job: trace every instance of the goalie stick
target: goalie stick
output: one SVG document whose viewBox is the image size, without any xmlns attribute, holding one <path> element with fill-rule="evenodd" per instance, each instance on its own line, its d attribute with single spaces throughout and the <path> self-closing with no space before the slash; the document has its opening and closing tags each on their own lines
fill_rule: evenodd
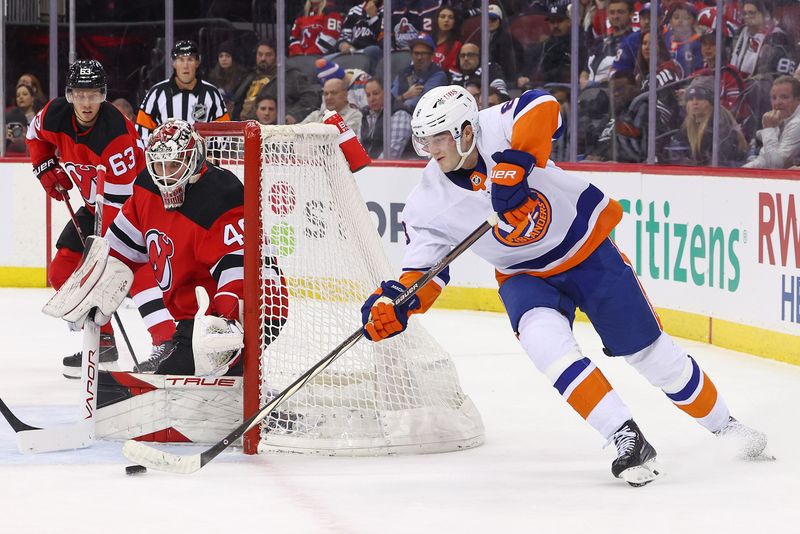
<svg viewBox="0 0 800 534">
<path fill-rule="evenodd" d="M 0 400 L 0 411 L 15 431 L 17 436 L 18 449 L 25 454 L 84 448 L 89 446 L 94 442 L 99 364 L 99 349 L 100 327 L 90 317 L 84 324 L 81 369 L 81 393 L 80 418 L 76 423 L 63 424 L 45 428 L 40 428 L 25 424 L 16 417 L 4 403 Z M 102 227 L 102 205 L 104 198 L 105 167 L 100 164 L 97 168 L 95 216 L 95 233 L 100 235 Z"/>
<path fill-rule="evenodd" d="M 125 457 L 141 466 L 157 470 L 175 473 L 187 474 L 195 472 L 202 468 L 243 435 L 258 424 L 285 401 L 330 365 L 340 356 L 357 343 L 363 336 L 363 329 L 359 328 L 328 354 L 305 372 L 256 413 L 250 417 L 219 442 L 201 453 L 182 455 L 165 452 L 135 440 L 127 440 L 122 450 Z M 497 216 L 493 215 L 436 263 L 420 278 L 394 300 L 393 304 L 398 305 L 407 301 L 494 226 L 497 224 Z"/>
<path fill-rule="evenodd" d="M 74 423 L 56 425 L 45 428 L 36 427 L 22 422 L 0 398 L 0 411 L 16 433 L 18 449 L 23 454 L 39 453 L 84 448 L 90 446 L 94 440 L 98 373 L 99 327 L 90 320 L 85 323 L 82 364 L 81 372 L 82 384 L 81 392 L 82 398 L 80 412 L 83 418 Z"/>
</svg>

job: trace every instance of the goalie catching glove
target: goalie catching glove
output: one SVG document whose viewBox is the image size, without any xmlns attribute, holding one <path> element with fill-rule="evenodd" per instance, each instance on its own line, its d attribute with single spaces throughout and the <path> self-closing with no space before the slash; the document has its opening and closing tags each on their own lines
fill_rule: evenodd
<svg viewBox="0 0 800 534">
<path fill-rule="evenodd" d="M 515 227 L 519 226 L 527 221 L 529 215 L 537 206 L 535 194 L 531 190 L 527 182 L 527 177 L 536 165 L 536 160 L 534 156 L 526 152 L 512 149 L 507 149 L 501 152 L 493 153 L 492 158 L 497 163 L 491 171 L 491 191 L 492 205 L 494 210 L 502 220 Z"/>
<path fill-rule="evenodd" d="M 98 325 L 106 324 L 128 294 L 133 278 L 133 273 L 129 267 L 119 260 L 109 255 L 110 246 L 107 240 L 101 237 L 91 236 L 87 239 L 85 250 L 79 266 L 44 307 L 43 312 L 48 315 L 66 320 L 73 330 L 81 330 L 93 309 L 96 310 L 91 320 Z"/>
<path fill-rule="evenodd" d="M 420 307 L 419 298 L 415 295 L 402 304 L 395 305 L 394 300 L 408 289 L 399 282 L 393 280 L 382 282 L 380 287 L 369 297 L 361 308 L 364 336 L 373 341 L 379 341 L 397 335 L 407 328 L 408 319 L 412 311 Z"/>
<path fill-rule="evenodd" d="M 198 310 L 195 316 L 192 335 L 192 346 L 196 376 L 222 376 L 234 365 L 238 362 L 243 346 L 243 329 L 239 322 L 234 320 L 207 314 L 210 302 L 208 294 L 204 287 L 198 285 L 195 290 L 198 306 Z"/>
</svg>

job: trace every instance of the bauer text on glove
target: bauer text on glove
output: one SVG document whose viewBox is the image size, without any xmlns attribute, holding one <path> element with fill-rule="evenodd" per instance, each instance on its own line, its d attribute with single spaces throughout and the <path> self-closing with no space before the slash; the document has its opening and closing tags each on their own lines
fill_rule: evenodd
<svg viewBox="0 0 800 534">
<path fill-rule="evenodd" d="M 66 197 L 63 192 L 72 188 L 72 182 L 66 172 L 60 166 L 56 157 L 51 157 L 33 166 L 33 170 L 48 195 L 57 200 L 62 200 Z"/>
<path fill-rule="evenodd" d="M 403 285 L 395 280 L 382 282 L 380 287 L 368 298 L 362 307 L 362 321 L 365 337 L 373 341 L 379 341 L 398 334 L 406 329 L 409 315 L 420 306 L 420 302 L 416 294 L 402 304 L 394 305 L 393 301 L 408 289 Z"/>
<path fill-rule="evenodd" d="M 511 149 L 507 149 L 501 152 L 496 152 L 492 157 L 496 163 L 491 173 L 491 193 L 493 209 L 504 222 L 516 227 L 527 220 L 528 216 L 536 207 L 536 198 L 527 183 L 527 177 L 537 163 L 534 156 L 526 152 Z"/>
</svg>

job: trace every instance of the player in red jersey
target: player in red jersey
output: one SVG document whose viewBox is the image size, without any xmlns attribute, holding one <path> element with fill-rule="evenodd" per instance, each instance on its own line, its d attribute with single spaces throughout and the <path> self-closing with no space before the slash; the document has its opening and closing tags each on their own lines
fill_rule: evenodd
<svg viewBox="0 0 800 534">
<path fill-rule="evenodd" d="M 240 301 L 243 297 L 244 187 L 235 174 L 205 161 L 205 142 L 187 122 L 172 118 L 156 129 L 150 138 L 145 153 L 147 168 L 137 177 L 132 194 L 114 220 L 105 235 L 110 247 L 107 270 L 110 281 L 101 281 L 85 298 L 102 309 L 115 308 L 119 303 L 107 304 L 104 287 L 113 287 L 117 269 L 135 269 L 144 264 L 149 265 L 163 294 L 166 307 L 178 322 L 174 350 L 158 365 L 157 374 L 198 375 L 241 374 L 240 351 L 242 344 L 242 328 L 239 321 Z M 283 277 L 275 261 L 270 261 L 264 287 L 265 303 L 274 323 L 268 325 L 274 337 L 286 318 L 287 298 Z"/>
<path fill-rule="evenodd" d="M 36 115 L 26 137 L 34 170 L 46 192 L 55 200 L 64 200 L 74 183 L 85 204 L 75 213 L 84 238 L 93 234 L 96 168 L 102 164 L 107 168 L 105 191 L 103 226 L 104 231 L 132 192 L 134 178 L 144 168 L 144 158 L 140 141 L 133 125 L 112 105 L 106 101 L 106 76 L 102 65 L 94 60 L 78 60 L 70 66 L 67 77 L 66 96 L 53 99 Z M 154 357 L 169 348 L 169 342 L 175 330 L 174 322 L 164 306 L 161 294 L 149 269 L 141 269 L 136 275 L 131 292 L 151 333 Z M 79 264 L 85 247 L 73 223 L 69 221 L 56 242 L 57 252 L 50 266 L 49 282 L 57 291 Z M 111 324 L 102 327 L 100 362 L 115 362 L 118 357 Z M 76 379 L 80 372 L 81 353 L 64 358 L 64 375 Z"/>
</svg>

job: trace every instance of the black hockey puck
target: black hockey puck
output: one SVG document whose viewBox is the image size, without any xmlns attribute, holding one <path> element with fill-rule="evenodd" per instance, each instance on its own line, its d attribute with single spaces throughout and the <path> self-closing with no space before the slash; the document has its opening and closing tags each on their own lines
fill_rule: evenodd
<svg viewBox="0 0 800 534">
<path fill-rule="evenodd" d="M 125 471 L 127 475 L 137 475 L 146 473 L 147 471 L 146 467 L 139 465 L 130 465 L 125 467 Z"/>
</svg>

